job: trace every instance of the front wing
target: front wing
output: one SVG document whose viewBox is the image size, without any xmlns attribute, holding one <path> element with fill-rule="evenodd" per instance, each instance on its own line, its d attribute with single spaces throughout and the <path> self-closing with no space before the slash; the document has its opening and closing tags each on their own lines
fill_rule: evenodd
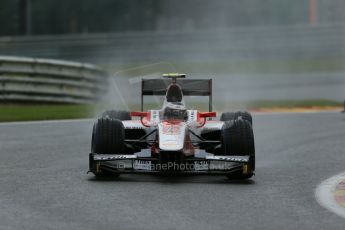
<svg viewBox="0 0 345 230">
<path fill-rule="evenodd" d="M 211 155 L 203 157 L 193 157 L 184 159 L 182 163 L 170 162 L 164 163 L 160 163 L 159 159 L 150 157 L 143 157 L 135 155 L 123 155 L 99 154 L 89 153 L 90 172 L 96 173 L 96 175 L 104 171 L 116 173 L 123 173 L 132 174 L 136 173 L 151 174 L 169 173 L 178 174 L 199 174 L 222 175 L 240 174 L 243 175 L 253 175 L 253 171 L 250 167 L 250 156 L 215 156 Z"/>
</svg>

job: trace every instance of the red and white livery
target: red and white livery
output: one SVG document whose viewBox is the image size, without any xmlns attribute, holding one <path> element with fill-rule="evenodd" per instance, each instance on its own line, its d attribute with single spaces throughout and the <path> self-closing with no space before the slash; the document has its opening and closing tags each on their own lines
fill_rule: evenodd
<svg viewBox="0 0 345 230">
<path fill-rule="evenodd" d="M 113 110 L 104 112 L 102 116 L 94 124 L 92 136 L 92 148 L 89 157 L 89 171 L 97 176 L 116 175 L 123 173 L 168 173 L 225 175 L 230 178 L 241 179 L 248 179 L 254 174 L 255 166 L 255 154 L 254 137 L 252 127 L 252 116 L 247 112 L 230 112 L 222 113 L 218 121 L 216 112 L 212 112 L 212 79 L 185 79 L 185 74 L 165 74 L 163 79 L 152 79 L 148 80 L 142 79 L 142 94 L 141 99 L 142 111 L 132 112 Z M 209 96 L 209 112 L 202 112 L 195 110 L 188 110 L 185 103 L 184 96 Z M 143 111 L 144 104 L 143 100 L 146 95 L 166 95 L 162 109 Z"/>
</svg>

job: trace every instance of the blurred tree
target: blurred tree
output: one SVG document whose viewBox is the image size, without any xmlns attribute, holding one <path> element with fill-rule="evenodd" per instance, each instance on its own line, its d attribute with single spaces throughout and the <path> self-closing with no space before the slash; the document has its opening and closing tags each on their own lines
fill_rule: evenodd
<svg viewBox="0 0 345 230">
<path fill-rule="evenodd" d="M 32 0 L 32 28 L 33 34 L 91 33 L 119 31 L 185 30 L 221 27 L 277 25 L 296 24 L 308 24 L 308 0 L 220 0 L 214 1 L 204 0 L 81 0 Z M 22 5 L 26 0 L 0 0 L 0 35 L 19 35 L 25 33 L 25 10 Z M 318 0 L 318 18 L 322 19 L 321 23 L 345 21 L 344 0 Z"/>
<path fill-rule="evenodd" d="M 6 0 L 1 0 L 0 3 L 0 35 L 7 35 L 18 34 L 19 32 L 19 24 L 18 19 L 19 21 L 18 8 L 18 0 L 10 0 L 12 1 Z"/>
</svg>

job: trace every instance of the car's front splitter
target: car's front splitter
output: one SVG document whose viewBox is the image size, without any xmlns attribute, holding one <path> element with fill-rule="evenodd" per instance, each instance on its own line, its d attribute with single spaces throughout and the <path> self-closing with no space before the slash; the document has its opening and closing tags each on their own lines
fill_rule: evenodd
<svg viewBox="0 0 345 230">
<path fill-rule="evenodd" d="M 253 175 L 253 171 L 250 166 L 250 156 L 208 156 L 201 158 L 188 158 L 183 160 L 183 162 L 160 162 L 159 159 L 150 157 L 139 157 L 135 155 L 125 155 L 103 154 L 98 154 L 90 153 L 89 157 L 90 165 L 90 171 L 97 175 L 103 172 L 134 174 L 177 174 L 198 175 L 202 174 L 213 175 L 230 175 L 234 174 L 239 175 L 245 175 L 249 176 Z"/>
</svg>

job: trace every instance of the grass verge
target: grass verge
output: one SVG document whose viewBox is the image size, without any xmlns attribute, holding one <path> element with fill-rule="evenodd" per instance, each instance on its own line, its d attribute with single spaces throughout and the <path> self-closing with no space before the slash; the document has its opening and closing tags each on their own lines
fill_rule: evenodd
<svg viewBox="0 0 345 230">
<path fill-rule="evenodd" d="M 112 106 L 103 104 L 91 105 L 14 105 L 0 104 L 0 122 L 19 121 L 49 120 L 62 119 L 67 119 L 90 118 L 100 114 L 105 110 L 112 108 Z M 265 111 L 265 109 L 279 109 L 292 110 L 296 108 L 322 110 L 323 108 L 328 109 L 341 109 L 344 103 L 331 100 L 319 100 L 294 100 L 272 101 L 231 102 L 226 104 L 222 103 L 215 103 L 214 108 L 217 111 L 231 111 L 243 109 L 252 110 L 260 110 Z M 188 108 L 191 108 L 203 110 L 207 111 L 207 103 L 193 103 L 188 104 Z M 134 105 L 129 108 L 135 111 L 139 109 L 139 105 Z M 157 105 L 150 104 L 145 106 L 148 108 L 153 108 L 157 109 Z"/>
<path fill-rule="evenodd" d="M 135 63 L 118 65 L 104 64 L 103 66 L 111 72 L 119 75 L 128 77 L 149 75 L 155 73 L 179 72 L 183 72 L 187 74 L 211 74 L 212 76 L 218 74 L 233 74 L 237 73 L 250 74 L 288 73 L 323 72 L 345 72 L 345 58 L 319 58 L 317 59 L 251 59 L 203 62 L 180 62 L 176 61 L 168 62 L 146 63 Z"/>
<path fill-rule="evenodd" d="M 71 119 L 93 117 L 94 106 L 88 105 L 0 105 L 0 122 L 11 121 L 24 121 L 43 120 L 66 119 Z"/>
</svg>

